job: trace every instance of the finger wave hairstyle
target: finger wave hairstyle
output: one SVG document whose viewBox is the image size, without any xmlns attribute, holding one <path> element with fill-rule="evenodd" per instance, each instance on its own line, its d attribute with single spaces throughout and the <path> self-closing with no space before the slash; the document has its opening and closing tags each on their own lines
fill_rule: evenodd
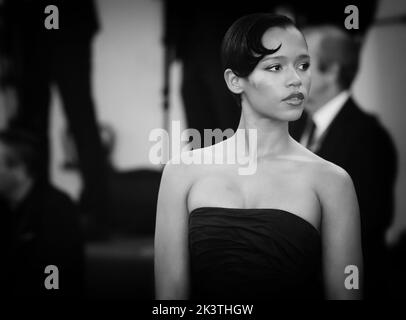
<svg viewBox="0 0 406 320">
<path fill-rule="evenodd" d="M 221 54 L 223 71 L 229 68 L 239 77 L 248 77 L 261 59 L 267 55 L 275 53 L 280 49 L 281 45 L 275 48 L 270 49 L 265 47 L 262 42 L 262 38 L 264 34 L 269 28 L 276 27 L 284 28 L 293 27 L 297 28 L 293 21 L 286 16 L 268 13 L 257 13 L 244 16 L 233 23 L 224 36 L 221 49 Z M 237 102 L 240 104 L 240 94 L 232 94 L 237 98 Z"/>
</svg>

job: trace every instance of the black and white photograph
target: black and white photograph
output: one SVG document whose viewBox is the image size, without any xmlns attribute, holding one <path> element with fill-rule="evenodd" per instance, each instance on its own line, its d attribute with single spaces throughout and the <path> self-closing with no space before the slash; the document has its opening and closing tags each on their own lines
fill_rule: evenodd
<svg viewBox="0 0 406 320">
<path fill-rule="evenodd" d="M 177 0 L 0 0 L 0 206 L 7 246 L 5 259 L 6 273 L 3 293 L 12 300 L 129 301 L 143 308 L 146 315 L 155 319 L 228 317 L 257 320 L 264 306 L 277 305 L 279 300 L 356 300 L 367 301 L 402 300 L 406 298 L 406 112 L 405 103 L 406 2 L 399 0 L 345 1 L 253 0 L 249 1 Z"/>
</svg>

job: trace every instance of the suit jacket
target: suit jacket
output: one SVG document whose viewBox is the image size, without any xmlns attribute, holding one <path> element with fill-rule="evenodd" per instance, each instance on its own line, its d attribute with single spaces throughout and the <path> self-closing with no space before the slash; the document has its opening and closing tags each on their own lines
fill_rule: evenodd
<svg viewBox="0 0 406 320">
<path fill-rule="evenodd" d="M 394 206 L 394 189 L 397 166 L 397 159 L 396 150 L 390 136 L 375 116 L 369 114 L 360 109 L 351 97 L 333 120 L 326 132 L 323 139 L 315 153 L 321 157 L 345 169 L 352 178 L 358 198 L 360 209 L 363 248 L 366 279 L 375 277 L 382 272 L 381 266 L 385 263 L 385 234 L 392 221 Z M 307 114 L 305 112 L 298 121 L 290 123 L 290 132 L 293 138 L 299 141 L 305 126 Z M 373 282 L 368 281 L 366 288 Z M 376 277 L 374 283 L 380 281 Z"/>
</svg>

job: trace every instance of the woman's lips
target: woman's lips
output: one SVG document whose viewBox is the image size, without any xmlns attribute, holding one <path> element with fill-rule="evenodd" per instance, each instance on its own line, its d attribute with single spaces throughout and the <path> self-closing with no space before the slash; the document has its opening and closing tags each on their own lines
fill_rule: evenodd
<svg viewBox="0 0 406 320">
<path fill-rule="evenodd" d="M 299 106 L 303 103 L 304 99 L 292 98 L 293 99 L 285 100 L 284 102 L 290 105 L 295 106 Z"/>
<path fill-rule="evenodd" d="M 302 104 L 304 100 L 305 97 L 304 96 L 301 92 L 296 92 L 291 94 L 282 100 L 283 101 L 290 105 L 294 106 L 298 106 Z"/>
<path fill-rule="evenodd" d="M 291 94 L 283 99 L 281 100 L 284 101 L 290 100 L 294 99 L 297 99 L 304 100 L 304 95 L 300 92 L 295 92 Z"/>
</svg>

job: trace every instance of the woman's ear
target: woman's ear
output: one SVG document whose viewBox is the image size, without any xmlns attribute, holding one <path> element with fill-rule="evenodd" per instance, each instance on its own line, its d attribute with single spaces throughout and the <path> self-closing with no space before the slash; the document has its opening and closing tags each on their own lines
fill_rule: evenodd
<svg viewBox="0 0 406 320">
<path fill-rule="evenodd" d="M 224 78 L 227 85 L 230 91 L 235 94 L 241 94 L 243 91 L 241 78 L 236 75 L 235 74 L 232 70 L 228 68 L 224 72 Z"/>
</svg>

